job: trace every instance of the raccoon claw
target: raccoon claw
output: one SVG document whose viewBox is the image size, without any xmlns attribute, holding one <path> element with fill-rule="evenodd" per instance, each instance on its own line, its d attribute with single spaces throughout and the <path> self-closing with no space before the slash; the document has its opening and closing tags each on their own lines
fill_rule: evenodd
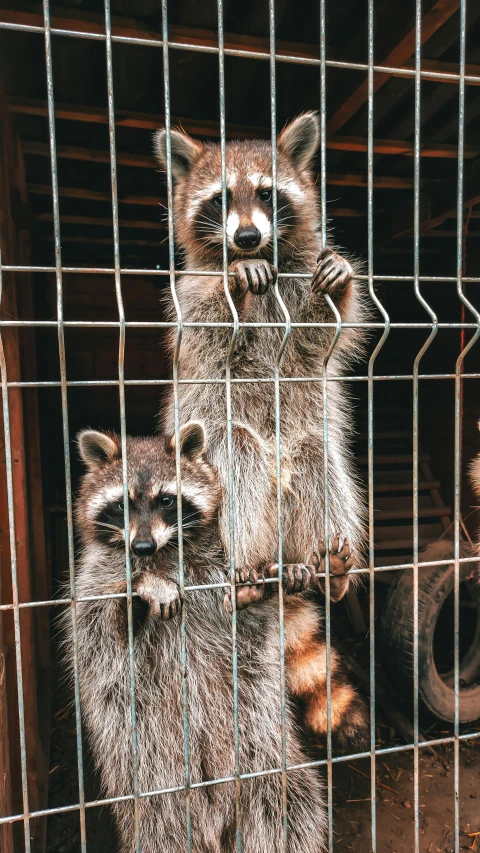
<svg viewBox="0 0 480 853">
<path fill-rule="evenodd" d="M 282 584 L 285 594 L 289 595 L 303 592 L 309 588 L 312 576 L 309 567 L 303 564 L 288 564 L 283 566 L 282 577 Z"/>
<path fill-rule="evenodd" d="M 140 579 L 136 586 L 136 591 L 140 597 L 148 604 L 149 610 L 149 616 L 153 618 L 158 618 L 164 621 L 174 618 L 180 611 L 182 603 L 177 585 L 171 581 L 157 577 L 149 573 L 145 573 Z"/>
<path fill-rule="evenodd" d="M 311 283 L 311 288 L 313 293 L 318 294 L 327 293 L 332 296 L 337 294 L 343 292 L 354 277 L 354 272 L 352 267 L 349 262 L 331 249 L 327 247 L 320 252 L 317 261 L 317 267 L 313 275 Z"/>
<path fill-rule="evenodd" d="M 337 534 L 332 541 L 329 553 L 330 595 L 331 601 L 335 602 L 340 600 L 347 591 L 349 583 L 348 572 L 355 564 L 355 558 L 349 544 L 348 539 L 344 540 L 340 548 L 340 538 Z M 313 554 L 311 560 L 315 572 L 325 572 L 325 565 L 326 547 L 323 542 L 319 542 L 317 552 Z M 318 586 L 323 593 L 325 593 L 325 578 L 316 578 Z"/>
<path fill-rule="evenodd" d="M 274 284 L 277 278 L 278 271 L 266 261 L 261 259 L 237 261 L 230 266 L 229 271 L 235 273 L 235 287 L 237 293 L 243 293 L 248 290 L 257 295 L 262 295 L 267 291 L 270 285 Z"/>
</svg>

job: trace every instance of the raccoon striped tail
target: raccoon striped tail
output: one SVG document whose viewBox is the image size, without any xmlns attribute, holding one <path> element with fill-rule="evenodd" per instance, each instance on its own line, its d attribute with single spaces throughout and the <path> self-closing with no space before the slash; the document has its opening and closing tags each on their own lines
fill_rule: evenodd
<svg viewBox="0 0 480 853">
<path fill-rule="evenodd" d="M 285 660 L 289 693 L 300 703 L 304 711 L 303 718 L 306 726 L 313 735 L 325 741 L 327 734 L 327 653 L 325 640 L 318 634 L 318 614 L 312 602 L 299 598 L 290 598 L 285 601 L 286 607 L 285 634 Z M 366 748 L 369 742 L 368 714 L 366 705 L 346 676 L 341 665 L 338 653 L 331 647 L 330 657 L 331 665 L 331 730 L 336 742 L 342 747 Z"/>
</svg>

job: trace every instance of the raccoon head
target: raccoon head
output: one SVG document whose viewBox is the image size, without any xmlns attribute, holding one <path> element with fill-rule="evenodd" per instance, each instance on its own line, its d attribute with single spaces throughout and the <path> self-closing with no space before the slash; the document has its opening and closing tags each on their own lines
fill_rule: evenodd
<svg viewBox="0 0 480 853">
<path fill-rule="evenodd" d="M 171 161 L 175 190 L 174 202 L 176 241 L 185 254 L 189 264 L 211 262 L 215 264 L 221 263 L 223 248 L 222 189 L 221 176 L 221 153 L 219 144 L 198 142 L 179 130 L 171 130 Z M 246 141 L 229 142 L 226 147 L 227 203 L 226 233 L 229 260 L 241 258 L 264 258 L 271 261 L 273 250 L 273 199 L 271 145 L 266 141 Z M 292 257 L 319 229 L 317 200 L 310 164 L 319 142 L 318 116 L 310 112 L 299 116 L 283 129 L 277 139 L 277 214 L 279 258 Z M 155 155 L 164 170 L 167 166 L 167 133 L 161 129 L 155 136 Z"/>
<path fill-rule="evenodd" d="M 150 438 L 127 438 L 127 476 L 129 500 L 129 545 L 132 553 L 137 557 L 151 556 L 162 549 L 175 547 L 178 542 L 176 457 L 175 436 L 159 437 Z M 77 523 L 85 544 L 94 542 L 113 549 L 125 541 L 124 501 L 122 469 L 121 441 L 119 436 L 85 429 L 78 436 L 79 453 L 88 470 L 82 481 L 76 512 Z M 215 519 L 219 500 L 219 487 L 215 471 L 204 459 L 206 444 L 203 424 L 191 421 L 180 429 L 182 527 L 185 544 L 199 540 Z"/>
</svg>

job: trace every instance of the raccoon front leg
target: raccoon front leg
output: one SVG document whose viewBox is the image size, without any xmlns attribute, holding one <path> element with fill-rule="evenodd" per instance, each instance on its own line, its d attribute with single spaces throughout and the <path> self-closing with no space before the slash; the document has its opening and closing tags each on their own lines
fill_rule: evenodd
<svg viewBox="0 0 480 853">
<path fill-rule="evenodd" d="M 283 545 L 285 558 L 291 561 L 304 561 L 307 555 L 317 554 L 311 559 L 316 568 L 315 574 L 324 570 L 325 546 L 325 499 L 323 437 L 321 431 L 302 437 L 290 451 L 290 461 L 292 472 L 290 492 L 286 495 L 283 504 Z M 363 519 L 364 515 L 360 489 L 354 478 L 347 459 L 342 449 L 334 439 L 336 435 L 336 424 L 331 419 L 332 438 L 329 445 L 329 528 L 334 537 L 330 542 L 330 590 L 332 600 L 338 601 L 348 589 L 349 576 L 348 572 L 361 554 L 364 537 Z M 342 545 L 336 537 L 338 532 L 346 542 Z"/>
<path fill-rule="evenodd" d="M 241 260 L 233 262 L 229 267 L 229 272 L 234 273 L 233 286 L 229 285 L 233 296 L 240 296 L 249 291 L 257 295 L 263 295 L 268 289 L 272 285 L 276 282 L 278 274 L 278 270 L 263 259 L 253 259 L 251 260 Z"/>
<path fill-rule="evenodd" d="M 328 247 L 326 247 L 320 253 L 317 260 L 317 266 L 312 278 L 311 285 L 312 294 L 329 294 L 337 304 L 342 302 L 347 294 L 348 290 L 354 279 L 354 270 L 348 261 Z"/>
</svg>

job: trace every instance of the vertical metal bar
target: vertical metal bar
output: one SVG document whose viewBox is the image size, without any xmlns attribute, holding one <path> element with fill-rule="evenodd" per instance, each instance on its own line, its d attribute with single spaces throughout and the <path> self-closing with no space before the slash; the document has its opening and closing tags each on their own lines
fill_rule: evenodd
<svg viewBox="0 0 480 853">
<path fill-rule="evenodd" d="M 333 785 L 331 703 L 331 628 L 329 544 L 330 536 L 328 466 L 328 413 L 327 368 L 329 358 L 338 339 L 341 329 L 341 317 L 330 297 L 326 294 L 325 298 L 334 315 L 337 325 L 331 347 L 325 358 L 322 369 L 323 426 L 324 462 L 324 535 L 326 548 L 325 563 L 325 612 L 326 658 L 327 706 L 327 802 L 328 824 L 328 852 L 333 853 Z M 320 0 L 320 175 L 321 197 L 321 233 L 322 247 L 326 247 L 327 239 L 326 167 L 327 150 L 326 145 L 326 0 Z"/>
<path fill-rule="evenodd" d="M 132 732 L 132 755 L 134 810 L 134 828 L 135 848 L 137 853 L 141 853 L 139 801 L 138 762 L 138 750 L 136 725 L 134 639 L 133 630 L 132 599 L 130 548 L 128 472 L 127 463 L 127 441 L 124 372 L 125 344 L 125 317 L 121 285 L 117 187 L 114 102 L 110 0 L 105 0 L 105 14 L 107 79 L 111 182 L 114 249 L 115 292 L 119 317 L 119 339 L 118 362 L 120 422 L 121 432 L 122 464 L 124 507 L 125 550 L 127 597 L 128 635 L 130 679 L 131 716 Z"/>
<path fill-rule="evenodd" d="M 414 682 L 413 687 L 414 769 L 414 853 L 420 853 L 419 844 L 419 753 L 418 744 L 419 726 L 418 711 L 418 630 L 419 626 L 418 597 L 418 482 L 418 444 L 419 390 L 418 383 L 419 359 L 418 354 L 414 362 L 413 395 L 413 423 L 412 427 L 413 459 L 413 579 L 413 626 L 414 630 L 413 647 L 414 660 L 413 665 Z M 414 288 L 418 298 L 419 274 L 419 189 L 420 167 L 420 101 L 421 23 L 421 0 L 416 0 L 415 43 L 415 96 L 414 119 L 415 130 L 414 139 Z"/>
<path fill-rule="evenodd" d="M 275 284 L 275 296 L 285 318 L 285 331 L 275 363 L 275 433 L 276 455 L 277 493 L 278 553 L 279 624 L 280 658 L 281 716 L 282 764 L 282 796 L 284 853 L 288 850 L 288 822 L 287 807 L 288 791 L 287 768 L 286 727 L 286 698 L 285 653 L 283 576 L 283 533 L 282 500 L 281 425 L 280 390 L 280 370 L 285 350 L 291 331 L 291 318 L 280 293 L 278 278 Z M 275 0 L 269 0 L 270 74 L 271 124 L 272 184 L 273 264 L 278 270 L 278 201 L 277 197 L 276 102 L 275 27 Z"/>
<path fill-rule="evenodd" d="M 17 568 L 13 478 L 11 443 L 7 368 L 2 337 L 0 333 L 0 364 L 2 387 L 2 398 L 3 420 L 5 447 L 5 459 L 7 479 L 7 491 L 11 569 L 13 610 L 15 646 L 15 657 L 18 705 L 22 789 L 25 853 L 31 853 L 27 764 L 23 683 L 21 637 Z M 3 293 L 2 273 L 0 268 L 0 307 Z M 0 247 L 0 265 L 1 263 L 1 245 Z"/>
<path fill-rule="evenodd" d="M 169 247 L 169 274 L 170 288 L 176 314 L 177 328 L 172 370 L 173 380 L 175 448 L 177 495 L 178 543 L 179 587 L 183 603 L 180 630 L 184 748 L 185 772 L 185 792 L 187 851 L 191 853 L 193 841 L 192 834 L 191 807 L 190 745 L 188 711 L 188 700 L 186 620 L 187 605 L 185 599 L 184 554 L 183 544 L 183 526 L 181 488 L 179 385 L 179 360 L 183 331 L 182 313 L 175 286 L 175 265 L 173 183 L 171 152 L 171 124 L 169 58 L 168 13 L 167 0 L 162 0 L 163 73 L 164 77 L 165 120 L 167 165 L 167 204 Z"/>
<path fill-rule="evenodd" d="M 389 333 L 390 319 L 382 304 L 375 294 L 374 287 L 373 224 L 373 192 L 374 188 L 373 173 L 374 143 L 374 0 L 369 0 L 368 5 L 368 115 L 367 166 L 368 173 L 367 206 L 368 287 L 370 296 L 375 306 L 382 316 L 385 323 L 385 328 L 369 360 L 368 368 L 368 496 L 369 544 L 369 599 L 370 675 L 370 773 L 371 795 L 371 853 L 377 853 L 376 798 L 376 764 L 375 747 L 376 725 L 375 698 L 375 631 L 374 524 L 374 418 L 373 409 L 374 369 L 375 361 Z"/>
<path fill-rule="evenodd" d="M 478 328 L 457 359 L 455 375 L 455 386 L 454 501 L 454 675 L 455 707 L 454 730 L 454 825 L 455 853 L 460 852 L 460 810 L 459 745 L 459 672 L 460 658 L 459 639 L 460 567 L 459 560 L 460 556 L 461 470 L 461 447 L 462 443 L 461 424 L 461 374 L 464 358 L 480 335 L 480 315 L 464 295 L 462 278 L 463 270 L 463 190 L 464 164 L 465 114 L 465 61 L 466 39 L 466 19 L 467 7 L 466 0 L 461 0 L 460 9 L 459 102 L 458 153 L 457 209 L 456 271 L 457 275 L 457 293 L 461 301 L 474 315 Z"/>
<path fill-rule="evenodd" d="M 63 441 L 65 468 L 69 577 L 71 603 L 73 656 L 74 670 L 74 689 L 79 795 L 79 810 L 81 853 L 86 853 L 85 803 L 80 696 L 80 690 L 78 664 L 78 641 L 76 603 L 75 567 L 73 528 L 73 510 L 70 458 L 70 449 L 66 371 L 66 361 L 63 316 L 63 286 L 61 252 L 60 220 L 56 144 L 53 79 L 53 71 L 49 0 L 43 0 L 48 115 L 52 185 L 53 216 L 55 249 L 58 342 L 61 384 L 61 397 Z"/>
<path fill-rule="evenodd" d="M 223 238 L 222 242 L 223 262 L 223 281 L 225 295 L 233 318 L 233 328 L 231 341 L 226 363 L 226 400 L 229 512 L 230 576 L 232 606 L 233 696 L 234 711 L 235 787 L 236 844 L 238 853 L 242 853 L 241 781 L 239 730 L 238 719 L 238 673 L 237 650 L 237 620 L 235 578 L 235 544 L 234 515 L 235 509 L 233 491 L 234 486 L 233 471 L 231 377 L 231 363 L 239 332 L 239 321 L 238 314 L 229 290 L 228 269 L 227 216 L 226 125 L 225 114 L 225 64 L 223 0 L 217 0 L 219 60 L 220 137 L 221 157 L 222 213 Z"/>
<path fill-rule="evenodd" d="M 419 681 L 418 650 L 419 615 L 418 602 L 419 578 L 418 570 L 419 556 L 419 371 L 421 359 L 437 334 L 438 328 L 437 317 L 421 294 L 419 288 L 420 262 L 420 159 L 421 127 L 421 27 L 422 17 L 421 0 L 416 0 L 415 41 L 415 80 L 414 137 L 414 292 L 417 299 L 429 314 L 434 325 L 429 336 L 415 358 L 413 368 L 413 421 L 412 425 L 413 501 L 413 624 L 414 631 L 413 644 L 413 716 L 414 748 L 413 752 L 414 764 L 414 853 L 420 853 L 419 788 Z"/>
</svg>

